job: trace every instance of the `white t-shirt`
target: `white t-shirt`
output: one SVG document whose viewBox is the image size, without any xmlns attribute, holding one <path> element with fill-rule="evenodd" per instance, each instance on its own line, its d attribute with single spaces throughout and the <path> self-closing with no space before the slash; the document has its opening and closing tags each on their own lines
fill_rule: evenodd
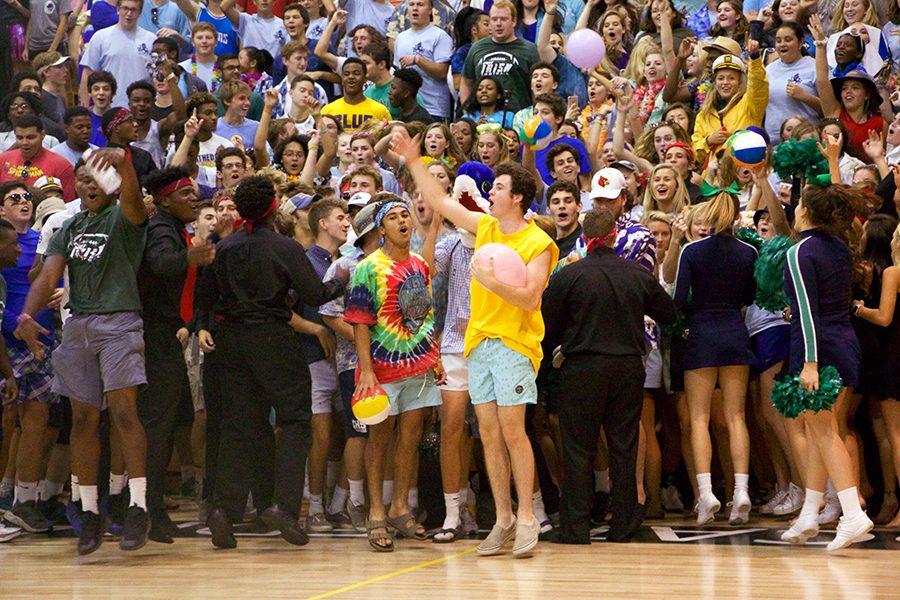
<svg viewBox="0 0 900 600">
<path fill-rule="evenodd" d="M 780 128 L 784 121 L 791 116 L 799 115 L 813 122 L 818 121 L 818 115 L 813 108 L 787 95 L 787 86 L 791 81 L 813 96 L 818 96 L 816 82 L 815 61 L 812 57 L 806 56 L 791 64 L 785 64 L 779 59 L 766 66 L 767 77 L 769 82 L 769 103 L 766 110 L 765 128 L 774 146 L 780 142 Z"/>
<path fill-rule="evenodd" d="M 394 11 L 394 5 L 390 2 L 381 2 L 373 0 L 346 0 L 341 7 L 348 12 L 346 27 L 348 33 L 359 25 L 370 25 L 380 32 L 382 35 L 386 35 L 388 23 Z"/>
<path fill-rule="evenodd" d="M 197 158 L 197 163 L 199 166 L 198 175 L 196 179 L 197 183 L 203 185 L 215 188 L 217 186 L 216 175 L 217 173 L 215 160 L 218 147 L 229 148 L 235 145 L 229 140 L 213 132 L 209 140 L 203 141 L 199 141 L 199 152 Z M 166 164 L 171 164 L 176 150 L 175 144 L 170 142 L 166 159 Z"/>
<path fill-rule="evenodd" d="M 399 58 L 406 55 L 418 56 L 433 62 L 450 64 L 454 51 L 454 44 L 449 35 L 441 29 L 434 25 L 430 25 L 418 31 L 411 29 L 404 31 L 397 36 L 394 47 L 395 67 L 400 68 Z M 445 118 L 450 117 L 451 99 L 446 79 L 438 79 L 429 75 L 418 66 L 411 66 L 422 76 L 423 82 L 418 95 L 424 107 L 430 114 Z"/>
<path fill-rule="evenodd" d="M 202 63 L 198 60 L 196 65 L 197 67 L 197 71 L 195 75 L 205 83 L 208 90 L 213 91 L 212 83 L 214 68 L 216 64 L 215 60 L 208 63 Z M 193 74 L 192 60 L 190 58 L 178 64 L 187 73 Z"/>
<path fill-rule="evenodd" d="M 46 254 L 51 238 L 62 226 L 67 221 L 81 211 L 81 203 L 80 198 L 66 204 L 65 209 L 48 217 L 40 231 L 40 235 L 36 249 L 36 253 L 40 255 Z M 69 298 L 69 283 L 68 268 L 66 267 L 64 271 L 64 289 L 62 301 L 60 308 L 61 319 L 64 324 L 70 315 L 70 311 L 66 308 Z"/>
<path fill-rule="evenodd" d="M 257 14 L 251 15 L 240 13 L 237 31 L 243 47 L 253 47 L 268 50 L 274 59 L 279 54 L 281 47 L 287 43 L 288 35 L 281 19 L 274 16 L 268 19 L 264 19 Z"/>
<path fill-rule="evenodd" d="M 128 107 L 128 101 L 126 90 L 131 83 L 148 78 L 147 66 L 150 61 L 151 48 L 157 36 L 141 28 L 126 32 L 116 25 L 96 32 L 88 45 L 80 64 L 89 68 L 94 72 L 104 70 L 113 74 L 117 83 L 117 91 L 111 106 Z"/>
</svg>

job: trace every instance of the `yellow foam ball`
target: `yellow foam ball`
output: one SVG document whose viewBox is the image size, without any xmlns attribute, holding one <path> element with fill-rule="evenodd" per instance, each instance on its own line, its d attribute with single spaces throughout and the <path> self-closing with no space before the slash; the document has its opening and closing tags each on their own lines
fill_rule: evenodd
<svg viewBox="0 0 900 600">
<path fill-rule="evenodd" d="M 369 425 L 376 425 L 382 422 L 389 416 L 390 408 L 389 398 L 383 390 L 379 387 L 374 390 L 370 395 L 362 398 L 354 398 L 352 405 L 352 410 L 355 417 L 362 423 Z"/>
</svg>

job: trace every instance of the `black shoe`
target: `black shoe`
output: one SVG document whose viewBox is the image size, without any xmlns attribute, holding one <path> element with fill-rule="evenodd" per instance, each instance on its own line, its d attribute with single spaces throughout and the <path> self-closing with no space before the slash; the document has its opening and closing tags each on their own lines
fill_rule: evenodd
<svg viewBox="0 0 900 600">
<path fill-rule="evenodd" d="M 47 500 L 38 500 L 36 506 L 43 516 L 53 525 L 62 525 L 67 523 L 66 510 L 66 505 L 61 502 L 58 496 Z"/>
<path fill-rule="evenodd" d="M 6 512 L 4 516 L 5 521 L 26 531 L 32 533 L 40 533 L 52 531 L 52 523 L 46 519 L 42 513 L 38 510 L 34 501 L 27 502 L 16 502 L 13 506 L 11 510 Z"/>
<path fill-rule="evenodd" d="M 590 514 L 591 523 L 598 525 L 602 524 L 606 522 L 606 517 L 609 512 L 610 502 L 610 495 L 607 493 L 598 491 L 594 493 L 594 499 Z"/>
<path fill-rule="evenodd" d="M 210 513 L 206 524 L 212 535 L 212 541 L 213 545 L 219 548 L 227 549 L 236 548 L 237 542 L 233 534 L 231 521 L 224 510 L 220 508 L 215 508 Z"/>
<path fill-rule="evenodd" d="M 125 519 L 122 537 L 120 541 L 120 548 L 125 551 L 134 551 L 140 549 L 147 543 L 150 526 L 150 520 L 147 511 L 135 505 L 128 507 Z"/>
<path fill-rule="evenodd" d="M 149 539 L 155 542 L 160 543 L 170 544 L 174 543 L 173 537 L 177 536 L 179 532 L 178 528 L 171 520 L 166 511 L 154 512 L 150 518 L 150 524 Z"/>
<path fill-rule="evenodd" d="M 102 520 L 99 514 L 88 511 L 84 511 L 79 516 L 79 520 L 81 528 L 77 550 L 79 555 L 87 555 L 92 553 L 98 549 L 102 543 L 103 533 L 104 529 Z"/>
<path fill-rule="evenodd" d="M 264 511 L 261 517 L 264 522 L 273 530 L 279 530 L 283 538 L 289 543 L 295 545 L 306 545 L 309 541 L 308 535 L 298 523 L 298 517 L 284 510 L 276 504 Z"/>
<path fill-rule="evenodd" d="M 107 496 L 101 499 L 100 506 L 101 515 L 105 516 L 109 525 L 109 533 L 115 536 L 120 536 L 123 534 L 127 505 L 125 495 L 121 493 L 119 494 Z"/>
</svg>

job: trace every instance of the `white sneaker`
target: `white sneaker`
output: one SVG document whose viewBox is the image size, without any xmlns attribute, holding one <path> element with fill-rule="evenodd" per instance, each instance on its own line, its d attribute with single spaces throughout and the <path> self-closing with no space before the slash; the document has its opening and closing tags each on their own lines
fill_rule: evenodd
<svg viewBox="0 0 900 600">
<path fill-rule="evenodd" d="M 788 530 L 783 533 L 781 537 L 782 541 L 786 541 L 792 544 L 805 544 L 807 540 L 816 536 L 819 531 L 819 524 L 815 515 L 804 516 L 800 515 L 795 521 Z"/>
<path fill-rule="evenodd" d="M 796 485 L 792 482 L 783 500 L 774 507 L 773 512 L 774 516 L 784 516 L 789 515 L 801 510 L 805 499 L 805 490 Z"/>
<path fill-rule="evenodd" d="M 12 527 L 0 525 L 0 543 L 4 543 L 9 541 L 19 536 L 23 533 L 22 529 L 17 527 Z"/>
<path fill-rule="evenodd" d="M 774 495 L 764 504 L 759 509 L 759 513 L 766 515 L 774 514 L 774 508 L 781 503 L 788 493 L 788 489 L 777 489 Z"/>
<path fill-rule="evenodd" d="M 869 519 L 865 513 L 861 512 L 856 518 L 850 519 L 841 516 L 835 537 L 828 545 L 826 549 L 829 551 L 833 551 L 845 548 L 856 542 L 863 541 L 862 539 L 874 526 L 873 522 Z"/>
<path fill-rule="evenodd" d="M 707 496 L 701 496 L 697 506 L 698 517 L 697 518 L 697 526 L 702 526 L 714 521 L 716 512 L 720 511 L 721 505 L 717 498 L 711 493 Z"/>
<path fill-rule="evenodd" d="M 818 517 L 818 523 L 821 525 L 832 523 L 838 520 L 842 513 L 841 506 L 836 494 L 831 494 L 827 493 L 824 497 L 825 502 L 825 506 L 819 514 Z"/>
<path fill-rule="evenodd" d="M 661 500 L 665 511 L 670 512 L 680 512 L 684 510 L 684 505 L 677 488 L 671 484 L 661 490 Z"/>
<path fill-rule="evenodd" d="M 729 518 L 729 524 L 733 526 L 742 525 L 748 523 L 749 519 L 749 515 L 752 505 L 748 492 L 742 489 L 736 489 L 732 505 L 732 509 Z"/>
</svg>

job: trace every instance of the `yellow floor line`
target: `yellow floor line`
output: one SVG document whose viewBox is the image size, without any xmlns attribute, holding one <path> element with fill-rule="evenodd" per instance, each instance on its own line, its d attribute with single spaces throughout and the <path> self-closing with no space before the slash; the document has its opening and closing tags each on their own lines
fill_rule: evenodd
<svg viewBox="0 0 900 600">
<path fill-rule="evenodd" d="M 474 552 L 477 546 L 472 547 L 451 555 L 428 561 L 409 567 L 398 570 L 387 574 L 372 578 L 318 595 L 309 598 L 309 600 L 318 600 L 334 596 L 375 583 L 379 582 L 404 574 L 441 563 Z"/>
</svg>

